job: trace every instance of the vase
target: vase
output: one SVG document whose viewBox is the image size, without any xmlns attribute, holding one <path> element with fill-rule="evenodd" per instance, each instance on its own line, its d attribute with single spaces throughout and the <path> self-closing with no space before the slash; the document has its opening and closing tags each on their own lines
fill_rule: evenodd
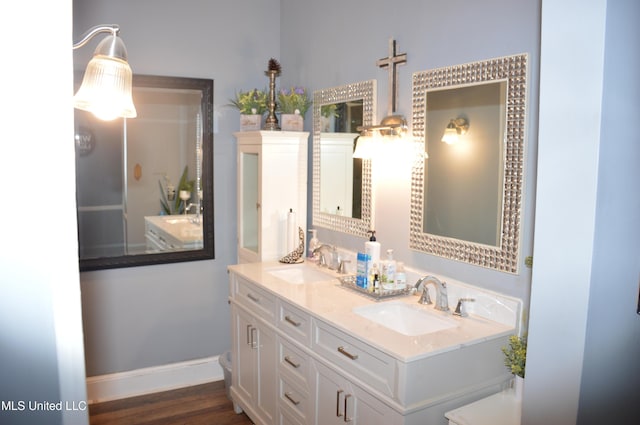
<svg viewBox="0 0 640 425">
<path fill-rule="evenodd" d="M 302 116 L 298 114 L 281 114 L 280 126 L 283 131 L 303 131 L 303 125 L 304 121 Z"/>
<path fill-rule="evenodd" d="M 517 400 L 522 400 L 524 387 L 524 378 L 516 375 L 514 375 L 512 386 L 514 392 L 514 396 L 515 396 Z"/>
<path fill-rule="evenodd" d="M 261 122 L 262 116 L 258 114 L 240 114 L 240 131 L 253 131 L 261 129 Z"/>
</svg>

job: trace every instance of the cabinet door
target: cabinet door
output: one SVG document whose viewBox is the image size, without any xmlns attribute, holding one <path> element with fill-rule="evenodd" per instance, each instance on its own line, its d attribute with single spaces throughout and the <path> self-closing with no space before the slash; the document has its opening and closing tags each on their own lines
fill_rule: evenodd
<svg viewBox="0 0 640 425">
<path fill-rule="evenodd" d="M 333 371 L 313 361 L 315 376 L 315 400 L 314 419 L 312 423 L 316 425 L 336 425 L 343 424 L 352 420 L 349 408 L 353 409 L 353 401 L 348 396 L 351 392 L 351 388 L 348 381 Z M 345 406 L 347 409 L 347 417 L 345 420 Z"/>
<path fill-rule="evenodd" d="M 402 423 L 402 418 L 400 414 L 394 411 L 382 402 L 333 370 L 319 363 L 314 362 L 316 398 L 316 404 L 314 413 L 315 425 L 335 425 L 348 423 L 352 425 L 398 425 Z"/>
<path fill-rule="evenodd" d="M 260 179 L 261 165 L 260 149 L 256 146 L 243 146 L 238 153 L 238 185 L 239 189 L 238 198 L 238 242 L 239 258 L 255 261 L 260 258 L 260 238 L 261 218 L 260 214 L 261 208 L 261 183 Z"/>
<path fill-rule="evenodd" d="M 267 424 L 274 424 L 276 416 L 277 390 L 277 357 L 275 336 L 275 332 L 259 322 L 254 325 L 257 330 L 257 340 L 255 344 L 257 368 L 255 376 L 256 380 L 255 406 L 258 413 Z"/>
<path fill-rule="evenodd" d="M 253 346 L 253 342 L 257 339 L 257 330 L 253 330 L 252 316 L 232 304 L 232 317 L 234 344 L 233 375 L 232 373 L 233 386 L 242 400 L 238 400 L 244 409 L 254 404 L 255 384 L 255 355 Z"/>
<path fill-rule="evenodd" d="M 277 378 L 276 373 L 277 361 L 274 331 L 270 329 L 240 307 L 232 305 L 232 313 L 234 340 L 234 359 L 232 379 L 234 388 L 239 400 L 235 400 L 257 424 L 274 424 L 275 420 L 277 393 L 276 394 Z"/>
</svg>

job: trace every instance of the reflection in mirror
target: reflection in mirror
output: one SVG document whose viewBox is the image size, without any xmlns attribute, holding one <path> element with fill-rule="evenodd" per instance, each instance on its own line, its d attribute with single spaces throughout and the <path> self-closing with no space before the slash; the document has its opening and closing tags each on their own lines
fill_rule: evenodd
<svg viewBox="0 0 640 425">
<path fill-rule="evenodd" d="M 365 237 L 372 226 L 371 171 L 370 160 L 354 159 L 352 156 L 358 134 L 356 130 L 358 126 L 372 124 L 375 116 L 375 79 L 314 92 L 313 117 L 314 121 L 313 140 L 313 225 Z"/>
<path fill-rule="evenodd" d="M 352 157 L 355 145 L 355 140 L 359 134 L 355 128 L 362 125 L 363 107 L 362 98 L 354 101 L 323 105 L 321 106 L 320 159 L 320 208 L 322 213 L 340 215 L 360 219 L 362 215 L 361 209 L 362 185 L 362 159 Z"/>
<path fill-rule="evenodd" d="M 499 242 L 502 199 L 502 182 L 504 126 L 506 94 L 506 80 L 443 90 L 428 90 L 426 97 L 426 153 L 429 159 L 425 164 L 425 210 L 424 232 L 441 236 L 494 246 Z M 450 121 L 463 117 L 471 126 L 453 145 L 442 142 L 444 130 Z"/>
<path fill-rule="evenodd" d="M 138 113 L 137 118 L 128 120 L 100 121 L 83 111 L 75 110 L 76 144 L 76 187 L 78 210 L 78 230 L 80 270 L 91 270 L 213 258 L 212 124 L 213 110 L 213 81 L 205 79 L 133 75 L 133 97 Z"/>
<path fill-rule="evenodd" d="M 413 132 L 416 142 L 424 144 L 424 154 L 415 160 L 412 177 L 411 221 L 410 247 L 416 250 L 505 272 L 517 273 L 518 269 L 523 171 L 526 76 L 527 55 L 518 55 L 416 73 L 413 77 Z M 459 118 L 464 118 L 469 126 L 454 145 L 441 142 L 446 125 Z"/>
</svg>

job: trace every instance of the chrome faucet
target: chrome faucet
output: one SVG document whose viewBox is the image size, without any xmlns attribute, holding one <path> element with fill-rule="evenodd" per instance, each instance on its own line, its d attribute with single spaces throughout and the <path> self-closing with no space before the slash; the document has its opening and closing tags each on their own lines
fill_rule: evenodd
<svg viewBox="0 0 640 425">
<path fill-rule="evenodd" d="M 436 276 L 428 275 L 419 279 L 414 286 L 417 291 L 422 284 L 422 293 L 418 302 L 421 304 L 432 304 L 427 287 L 428 284 L 433 284 L 436 291 L 436 303 L 434 307 L 436 310 L 443 311 L 449 311 L 447 291 L 446 286 L 446 282 L 440 281 Z"/>
<path fill-rule="evenodd" d="M 322 267 L 328 267 L 331 271 L 336 269 L 335 263 L 337 259 L 337 252 L 336 248 L 328 244 L 323 244 L 313 250 L 313 255 L 318 257 L 318 265 Z M 327 261 L 327 250 L 330 257 Z"/>
</svg>

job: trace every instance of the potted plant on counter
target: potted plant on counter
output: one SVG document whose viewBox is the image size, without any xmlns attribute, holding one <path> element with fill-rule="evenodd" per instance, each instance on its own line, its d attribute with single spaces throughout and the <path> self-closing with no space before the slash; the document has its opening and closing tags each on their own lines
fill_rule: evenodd
<svg viewBox="0 0 640 425">
<path fill-rule="evenodd" d="M 235 98 L 230 100 L 229 106 L 235 107 L 240 113 L 240 130 L 243 131 L 261 130 L 262 117 L 267 109 L 267 94 L 265 90 L 252 89 L 254 90 L 244 92 L 244 91 L 237 92 Z"/>
<path fill-rule="evenodd" d="M 501 348 L 505 356 L 504 362 L 507 367 L 514 376 L 513 387 L 517 398 L 521 399 L 524 382 L 526 361 L 527 343 L 526 336 L 511 335 L 509 339 L 509 345 Z"/>
<path fill-rule="evenodd" d="M 308 95 L 307 90 L 302 87 L 296 86 L 294 87 L 281 89 L 278 93 L 278 105 L 281 116 L 281 129 L 287 131 L 303 131 L 303 125 L 304 117 L 312 102 Z"/>
</svg>

